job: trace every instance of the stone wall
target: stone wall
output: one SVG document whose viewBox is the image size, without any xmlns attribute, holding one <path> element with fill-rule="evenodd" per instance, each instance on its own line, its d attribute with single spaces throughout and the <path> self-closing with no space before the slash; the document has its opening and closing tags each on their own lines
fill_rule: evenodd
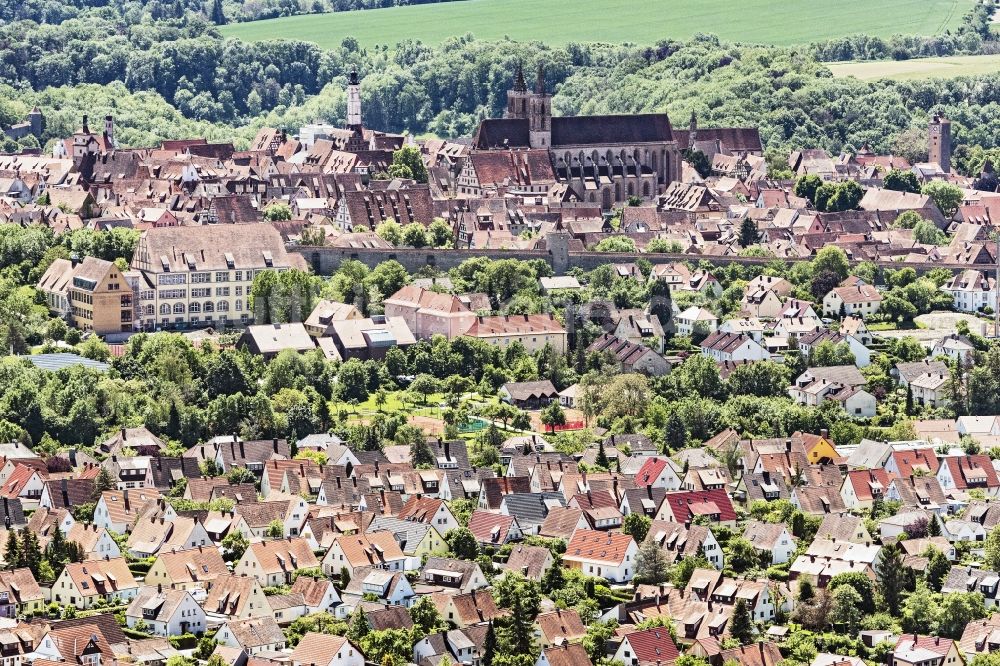
<svg viewBox="0 0 1000 666">
<path fill-rule="evenodd" d="M 750 265 L 771 263 L 772 258 L 714 256 L 708 257 L 677 253 L 603 253 L 590 251 L 576 252 L 568 251 L 568 244 L 549 237 L 551 250 L 519 250 L 515 251 L 474 249 L 455 250 L 394 248 L 390 249 L 316 247 L 312 246 L 290 246 L 289 250 L 300 254 L 318 275 L 332 275 L 345 260 L 355 259 L 372 268 L 384 261 L 397 260 L 411 274 L 429 265 L 447 271 L 468 259 L 482 257 L 493 259 L 544 260 L 550 264 L 556 274 L 563 274 L 575 266 L 587 271 L 609 263 L 630 263 L 642 259 L 658 264 L 688 261 L 697 262 L 704 259 L 716 266 L 737 263 Z M 879 267 L 894 269 L 913 267 L 919 274 L 940 267 L 957 272 L 971 268 L 986 271 L 996 270 L 994 265 L 954 265 L 938 263 L 918 264 L 884 261 L 876 262 Z M 788 264 L 806 261 L 810 259 L 783 259 Z"/>
</svg>

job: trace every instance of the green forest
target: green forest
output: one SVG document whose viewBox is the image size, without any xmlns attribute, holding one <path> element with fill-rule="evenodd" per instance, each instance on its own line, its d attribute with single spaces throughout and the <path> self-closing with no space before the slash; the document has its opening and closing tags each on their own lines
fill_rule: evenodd
<svg viewBox="0 0 1000 666">
<path fill-rule="evenodd" d="M 599 44 L 572 44 L 556 48 L 541 44 L 478 40 L 467 34 L 434 47 L 406 40 L 391 48 L 363 49 L 349 36 L 336 48 L 324 50 L 310 43 L 291 41 L 245 43 L 221 38 L 210 17 L 213 8 L 196 0 L 113 2 L 98 7 L 51 0 L 23 5 L 16 19 L 0 25 L 0 125 L 21 121 L 33 104 L 41 106 L 47 118 L 43 144 L 72 132 L 84 111 L 92 115 L 115 114 L 120 144 L 146 146 L 165 138 L 205 136 L 213 140 L 233 140 L 243 148 L 262 125 L 296 128 L 312 121 L 344 122 L 344 73 L 355 65 L 362 74 L 365 123 L 377 129 L 445 137 L 470 135 L 481 117 L 500 115 L 516 64 L 543 63 L 557 114 L 664 111 L 685 123 L 693 110 L 703 125 L 759 126 L 766 146 L 776 152 L 810 145 L 836 152 L 865 145 L 919 159 L 925 122 L 932 111 L 940 110 L 952 118 L 956 143 L 989 148 L 1000 146 L 1000 75 L 894 82 L 835 79 L 820 59 L 835 53 L 874 56 L 889 50 L 898 56 L 921 55 L 926 51 L 967 52 L 981 48 L 983 19 L 970 20 L 962 33 L 939 39 L 857 40 L 792 48 L 728 44 L 706 34 L 685 42 L 665 41 L 651 47 Z"/>
</svg>

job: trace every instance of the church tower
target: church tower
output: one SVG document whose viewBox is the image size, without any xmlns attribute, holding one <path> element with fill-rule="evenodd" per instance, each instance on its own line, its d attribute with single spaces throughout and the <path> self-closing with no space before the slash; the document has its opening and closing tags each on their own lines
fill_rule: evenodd
<svg viewBox="0 0 1000 666">
<path fill-rule="evenodd" d="M 951 173 L 951 136 L 950 121 L 939 114 L 935 113 L 928 127 L 929 133 L 929 162 L 938 164 L 944 173 Z"/>
<path fill-rule="evenodd" d="M 521 64 L 518 62 L 513 88 L 507 91 L 507 108 L 505 114 L 505 118 L 518 119 L 526 119 L 528 116 L 528 92 Z"/>
<path fill-rule="evenodd" d="M 348 77 L 347 96 L 347 125 L 349 129 L 360 130 L 362 126 L 361 97 L 360 80 L 356 70 L 353 67 Z"/>
<path fill-rule="evenodd" d="M 697 119 L 695 111 L 692 109 L 689 126 L 687 150 L 693 151 L 695 147 L 697 139 Z"/>
<path fill-rule="evenodd" d="M 531 148 L 544 148 L 548 149 L 551 145 L 551 95 L 546 93 L 544 70 L 543 66 L 539 63 L 537 73 L 535 90 L 529 99 L 529 144 Z"/>
</svg>

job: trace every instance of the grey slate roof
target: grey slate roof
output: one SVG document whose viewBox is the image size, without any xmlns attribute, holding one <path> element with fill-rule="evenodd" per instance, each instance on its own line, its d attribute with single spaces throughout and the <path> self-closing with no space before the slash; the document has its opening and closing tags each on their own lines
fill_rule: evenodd
<svg viewBox="0 0 1000 666">
<path fill-rule="evenodd" d="M 535 526 L 541 525 L 548 513 L 550 506 L 565 506 L 565 500 L 562 494 L 557 492 L 549 492 L 545 493 L 517 493 L 504 496 L 503 501 L 509 515 L 514 516 L 524 531 Z"/>
<path fill-rule="evenodd" d="M 377 516 L 371 522 L 365 533 L 381 531 L 387 531 L 391 532 L 402 550 L 412 549 L 424 539 L 428 531 L 432 526 L 428 524 L 385 516 Z"/>
</svg>

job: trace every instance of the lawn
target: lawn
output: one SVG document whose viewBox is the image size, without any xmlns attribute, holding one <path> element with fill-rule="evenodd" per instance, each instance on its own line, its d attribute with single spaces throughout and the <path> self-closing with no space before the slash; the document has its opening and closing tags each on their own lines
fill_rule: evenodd
<svg viewBox="0 0 1000 666">
<path fill-rule="evenodd" d="M 895 34 L 933 35 L 957 28 L 975 0 L 882 0 L 875 9 L 870 0 L 838 0 L 830 3 L 813 0 L 743 0 L 737 3 L 732 0 L 464 0 L 458 1 L 316 15 L 305 15 L 221 26 L 222 35 L 254 41 L 288 38 L 314 42 L 325 48 L 340 44 L 344 37 L 352 36 L 364 47 L 413 39 L 434 44 L 453 36 L 471 33 L 481 39 L 539 40 L 554 46 L 574 42 L 627 42 L 650 44 L 665 38 L 687 39 L 699 32 L 712 33 L 725 40 L 778 45 L 791 45 L 856 34 L 886 37 Z"/>
<path fill-rule="evenodd" d="M 938 57 L 896 61 L 880 61 L 829 63 L 828 65 L 835 77 L 844 77 L 853 76 L 861 80 L 884 79 L 947 78 L 994 73 L 1000 71 L 1000 54 L 985 55 Z"/>
</svg>

